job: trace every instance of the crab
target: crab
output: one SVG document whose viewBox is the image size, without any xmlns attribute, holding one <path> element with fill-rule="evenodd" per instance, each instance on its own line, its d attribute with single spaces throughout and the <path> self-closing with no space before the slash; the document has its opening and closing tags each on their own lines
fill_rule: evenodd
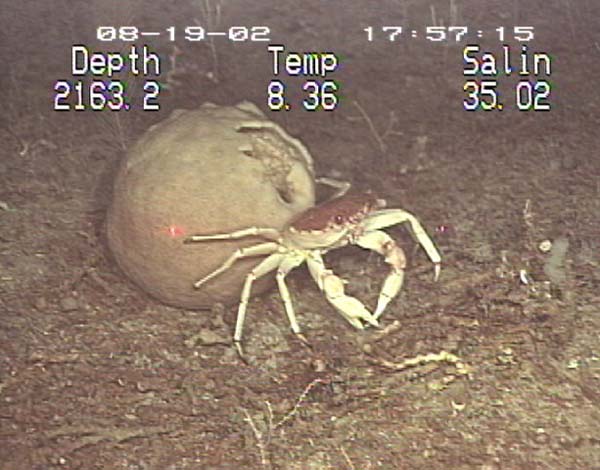
<svg viewBox="0 0 600 470">
<path fill-rule="evenodd" d="M 251 227 L 227 233 L 189 236 L 183 243 L 190 243 L 240 239 L 252 236 L 261 238 L 267 241 L 251 246 L 237 249 L 222 265 L 194 284 L 194 288 L 199 288 L 228 269 L 238 260 L 250 257 L 267 256 L 246 275 L 241 295 L 233 339 L 240 352 L 244 321 L 253 281 L 275 270 L 277 284 L 292 331 L 306 343 L 298 324 L 290 293 L 285 282 L 286 274 L 306 262 L 310 274 L 331 305 L 355 328 L 364 329 L 366 325 L 378 326 L 378 319 L 402 287 L 406 260 L 404 252 L 387 233 L 380 229 L 407 222 L 410 226 L 414 235 L 434 265 L 434 281 L 439 278 L 441 258 L 437 248 L 415 216 L 403 209 L 387 209 L 385 200 L 377 198 L 373 192 L 348 192 L 343 186 L 334 198 L 306 210 L 294 218 L 281 230 L 273 228 Z M 345 293 L 345 281 L 326 268 L 322 255 L 328 252 L 348 245 L 356 245 L 382 255 L 390 270 L 383 283 L 374 312 L 370 312 L 360 300 Z"/>
</svg>

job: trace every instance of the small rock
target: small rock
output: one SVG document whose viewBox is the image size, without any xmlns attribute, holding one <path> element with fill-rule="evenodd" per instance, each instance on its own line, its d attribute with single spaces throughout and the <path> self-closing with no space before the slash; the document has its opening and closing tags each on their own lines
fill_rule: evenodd
<svg viewBox="0 0 600 470">
<path fill-rule="evenodd" d="M 215 381 L 212 379 L 209 378 L 205 380 L 203 384 L 203 389 L 207 391 L 212 391 L 217 389 L 217 385 Z"/>
<path fill-rule="evenodd" d="M 230 343 L 229 339 L 222 336 L 207 328 L 202 328 L 199 333 L 190 338 L 186 342 L 186 346 L 187 344 L 189 348 L 196 344 L 207 345 L 228 344 Z"/>
<path fill-rule="evenodd" d="M 319 373 L 323 372 L 327 369 L 327 365 L 325 361 L 321 359 L 315 359 L 311 364 L 315 372 Z"/>
<path fill-rule="evenodd" d="M 48 306 L 47 302 L 46 301 L 43 297 L 40 297 L 36 299 L 34 305 L 36 309 L 40 311 L 45 310 Z"/>
<path fill-rule="evenodd" d="M 79 308 L 78 302 L 75 298 L 71 297 L 65 297 L 60 300 L 60 306 L 63 311 L 66 312 L 76 310 Z"/>
</svg>

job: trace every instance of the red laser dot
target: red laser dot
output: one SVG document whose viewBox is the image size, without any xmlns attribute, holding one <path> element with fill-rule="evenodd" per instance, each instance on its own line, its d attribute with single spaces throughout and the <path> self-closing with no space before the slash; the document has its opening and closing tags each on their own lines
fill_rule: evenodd
<svg viewBox="0 0 600 470">
<path fill-rule="evenodd" d="M 184 235 L 184 230 L 180 227 L 175 225 L 171 225 L 168 229 L 168 234 L 173 238 L 179 237 L 183 235 Z"/>
</svg>

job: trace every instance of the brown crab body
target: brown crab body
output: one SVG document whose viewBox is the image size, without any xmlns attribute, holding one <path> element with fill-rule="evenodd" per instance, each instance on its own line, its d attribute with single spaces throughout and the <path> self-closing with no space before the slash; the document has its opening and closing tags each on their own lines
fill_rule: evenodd
<svg viewBox="0 0 600 470">
<path fill-rule="evenodd" d="M 350 192 L 342 197 L 330 200 L 308 209 L 293 219 L 286 227 L 282 233 L 282 242 L 291 248 L 304 249 L 320 249 L 327 251 L 346 245 L 351 242 L 352 238 L 359 235 L 362 231 L 361 222 L 371 213 L 385 206 L 385 202 L 377 198 L 373 192 Z"/>
</svg>

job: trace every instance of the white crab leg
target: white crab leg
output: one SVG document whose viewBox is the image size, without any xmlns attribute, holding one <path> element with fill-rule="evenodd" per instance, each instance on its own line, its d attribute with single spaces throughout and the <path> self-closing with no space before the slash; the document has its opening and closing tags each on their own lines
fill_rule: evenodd
<svg viewBox="0 0 600 470">
<path fill-rule="evenodd" d="M 316 184 L 317 183 L 329 186 L 336 189 L 336 191 L 330 198 L 330 200 L 338 198 L 346 194 L 351 186 L 350 182 L 343 181 L 332 178 L 326 177 L 319 177 L 315 179 Z"/>
<path fill-rule="evenodd" d="M 387 233 L 377 230 L 365 233 L 356 240 L 357 245 L 376 252 L 384 256 L 385 260 L 391 267 L 391 269 L 383 284 L 373 316 L 377 319 L 379 318 L 389 303 L 398 293 L 402 287 L 404 275 L 404 269 L 406 265 L 406 259 L 403 251 Z"/>
<path fill-rule="evenodd" d="M 354 297 L 346 295 L 344 291 L 344 282 L 330 270 L 325 268 L 321 254 L 317 251 L 313 251 L 306 259 L 307 265 L 311 274 L 321 291 L 323 291 L 327 299 L 346 320 L 353 326 L 358 329 L 365 329 L 361 320 L 378 327 L 378 322 L 363 304 L 359 300 Z"/>
<path fill-rule="evenodd" d="M 276 277 L 277 282 L 280 294 L 284 304 L 285 311 L 291 326 L 292 331 L 299 336 L 301 331 L 296 319 L 293 305 L 289 291 L 285 282 L 285 276 L 296 267 L 300 265 L 305 261 L 305 257 L 301 255 L 288 255 L 284 257 L 279 265 Z"/>
<path fill-rule="evenodd" d="M 271 255 L 279 250 L 279 245 L 274 242 L 267 242 L 248 247 L 240 248 L 233 252 L 228 259 L 224 261 L 222 265 L 203 278 L 194 283 L 194 287 L 198 288 L 207 282 L 230 268 L 237 260 L 249 257 L 265 255 Z"/>
<path fill-rule="evenodd" d="M 435 271 L 434 280 L 438 279 L 440 272 L 441 257 L 433 242 L 423 227 L 414 215 L 406 211 L 399 209 L 385 209 L 376 211 L 367 217 L 364 224 L 366 231 L 370 231 L 379 229 L 406 222 L 410 224 L 412 230 L 417 240 L 421 245 L 435 266 Z"/>
<path fill-rule="evenodd" d="M 184 244 L 214 240 L 230 240 L 244 238 L 250 236 L 260 236 L 272 240 L 277 240 L 280 236 L 280 232 L 276 229 L 272 228 L 254 227 L 250 227 L 245 229 L 235 231 L 228 233 L 224 233 L 204 235 L 193 235 L 184 240 Z"/>
<path fill-rule="evenodd" d="M 239 343 L 242 337 L 243 327 L 248 301 L 250 297 L 251 289 L 253 282 L 257 279 L 267 274 L 277 268 L 285 257 L 285 254 L 273 253 L 257 265 L 246 277 L 242 291 L 240 302 L 239 304 L 234 335 L 234 342 Z M 237 349 L 241 351 L 239 347 Z"/>
</svg>

